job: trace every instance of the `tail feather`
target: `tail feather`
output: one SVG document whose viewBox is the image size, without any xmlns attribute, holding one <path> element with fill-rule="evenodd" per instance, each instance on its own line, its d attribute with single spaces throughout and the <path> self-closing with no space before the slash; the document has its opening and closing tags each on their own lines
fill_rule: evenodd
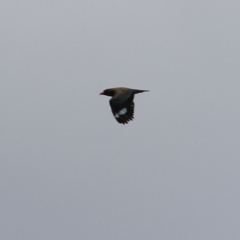
<svg viewBox="0 0 240 240">
<path fill-rule="evenodd" d="M 134 94 L 142 93 L 145 92 L 149 92 L 149 90 L 142 90 L 134 89 L 133 92 L 134 90 Z"/>
</svg>

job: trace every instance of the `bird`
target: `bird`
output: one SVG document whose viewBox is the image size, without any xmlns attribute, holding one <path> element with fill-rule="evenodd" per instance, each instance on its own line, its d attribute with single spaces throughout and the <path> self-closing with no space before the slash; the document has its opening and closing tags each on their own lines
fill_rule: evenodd
<svg viewBox="0 0 240 240">
<path fill-rule="evenodd" d="M 113 115 L 118 123 L 123 124 L 127 124 L 128 122 L 133 120 L 134 116 L 134 107 L 135 105 L 133 101 L 134 99 L 134 95 L 139 93 L 148 92 L 150 91 L 148 90 L 142 90 L 134 89 L 123 87 L 115 87 L 117 88 L 113 88 L 105 89 L 102 93 L 101 91 L 100 95 L 105 95 L 111 97 L 109 101 L 110 105 Z"/>
</svg>

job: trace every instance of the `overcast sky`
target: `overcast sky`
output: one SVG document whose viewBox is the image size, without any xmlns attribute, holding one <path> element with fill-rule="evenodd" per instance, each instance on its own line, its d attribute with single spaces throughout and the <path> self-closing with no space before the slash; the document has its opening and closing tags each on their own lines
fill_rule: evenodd
<svg viewBox="0 0 240 240">
<path fill-rule="evenodd" d="M 221 240 L 240 240 L 240 93 L 240 0 L 206 0 L 198 1 L 188 0 L 148 1 L 90 0 L 86 1 L 28 0 L 0 0 L 0 173 L 0 239 L 5 240 Z M 108 97 L 98 95 L 104 89 L 119 86 L 151 90 L 135 97 L 135 119 L 127 125 L 119 125 L 111 114 Z"/>
</svg>

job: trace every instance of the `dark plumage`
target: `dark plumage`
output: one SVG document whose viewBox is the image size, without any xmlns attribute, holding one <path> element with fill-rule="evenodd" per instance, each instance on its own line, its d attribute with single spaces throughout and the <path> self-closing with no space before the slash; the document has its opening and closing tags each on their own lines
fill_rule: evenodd
<svg viewBox="0 0 240 240">
<path fill-rule="evenodd" d="M 113 115 L 118 122 L 122 124 L 126 124 L 134 118 L 134 104 L 133 100 L 135 94 L 150 91 L 148 90 L 140 90 L 121 87 L 120 87 L 118 88 L 112 88 L 104 90 L 100 95 L 104 95 L 112 97 L 111 98 L 109 102 Z"/>
</svg>

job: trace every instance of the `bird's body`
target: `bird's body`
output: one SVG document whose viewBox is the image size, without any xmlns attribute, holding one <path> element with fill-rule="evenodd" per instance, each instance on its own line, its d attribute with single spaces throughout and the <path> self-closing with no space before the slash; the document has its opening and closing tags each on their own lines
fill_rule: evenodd
<svg viewBox="0 0 240 240">
<path fill-rule="evenodd" d="M 126 88 L 122 87 L 117 87 L 119 88 L 112 88 L 104 90 L 104 91 L 99 94 L 104 95 L 112 97 L 109 102 L 110 104 L 111 109 L 114 116 L 117 121 L 122 124 L 126 124 L 134 118 L 134 104 L 133 99 L 134 101 L 134 95 L 138 93 L 146 92 L 149 90 L 142 90 Z"/>
</svg>

